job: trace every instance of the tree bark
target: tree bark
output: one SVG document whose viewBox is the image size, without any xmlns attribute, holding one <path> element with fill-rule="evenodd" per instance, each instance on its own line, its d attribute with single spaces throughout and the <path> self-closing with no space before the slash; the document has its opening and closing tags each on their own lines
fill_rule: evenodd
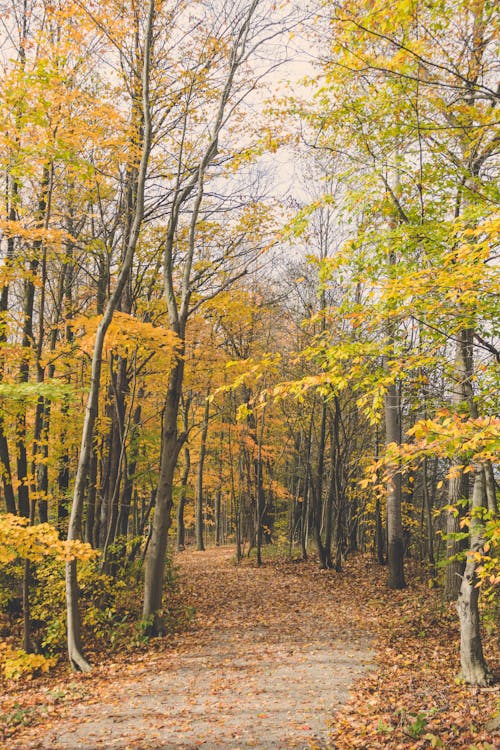
<svg viewBox="0 0 500 750">
<path fill-rule="evenodd" d="M 205 551 L 204 538 L 203 501 L 203 472 L 206 453 L 206 447 L 208 430 L 210 406 L 210 402 L 207 395 L 204 411 L 202 430 L 200 440 L 200 452 L 198 464 L 197 475 L 196 503 L 195 510 L 195 528 L 197 551 Z"/>
<path fill-rule="evenodd" d="M 445 572 L 445 585 L 444 594 L 447 601 L 456 601 L 459 595 L 465 563 L 462 557 L 467 545 L 466 540 L 457 540 L 454 535 L 462 532 L 461 521 L 465 514 L 463 503 L 468 499 L 468 481 L 466 476 L 460 471 L 448 480 L 448 504 L 455 510 L 448 510 L 446 518 L 446 556 L 447 560 Z"/>
<path fill-rule="evenodd" d="M 185 547 L 185 530 L 184 513 L 187 496 L 187 486 L 191 462 L 189 449 L 187 445 L 184 445 L 184 466 L 181 478 L 179 498 L 177 512 L 177 522 L 176 551 L 182 551 Z M 183 410 L 183 422 L 185 435 L 188 431 L 189 421 L 189 408 L 191 401 L 190 397 L 185 399 Z"/>
<path fill-rule="evenodd" d="M 469 490 L 467 478 L 458 466 L 463 464 L 462 456 L 457 456 L 454 460 L 451 468 L 452 472 L 448 483 L 448 504 L 454 508 L 448 511 L 447 519 L 447 563 L 445 587 L 445 596 L 448 601 L 456 601 L 460 591 L 462 575 L 464 571 L 465 563 L 461 558 L 461 554 L 467 548 L 466 540 L 456 540 L 453 535 L 461 532 L 460 520 L 465 514 L 465 505 L 468 498 Z M 462 329 L 457 336 L 455 360 L 455 379 L 452 395 L 452 404 L 456 409 L 467 404 L 472 418 L 477 417 L 477 409 L 474 401 L 471 383 L 471 379 L 473 375 L 473 352 L 472 348 L 473 338 L 471 329 Z"/>
<path fill-rule="evenodd" d="M 427 532 L 426 537 L 427 555 L 431 570 L 431 575 L 434 576 L 436 571 L 435 566 L 434 541 L 434 528 L 432 516 L 432 500 L 429 492 L 428 481 L 427 460 L 426 456 L 423 461 L 423 475 L 422 479 L 423 483 L 423 502 L 426 521 Z"/>
<path fill-rule="evenodd" d="M 178 440 L 177 419 L 181 394 L 184 367 L 183 350 L 181 350 L 177 361 L 170 374 L 163 415 L 160 465 L 159 478 L 151 537 L 146 560 L 143 612 L 144 629 L 151 636 L 159 635 L 163 632 L 162 607 L 163 585 L 168 532 L 171 522 L 173 480 L 178 454 L 183 442 L 183 436 Z"/>
<path fill-rule="evenodd" d="M 473 489 L 471 507 L 470 540 L 470 547 L 458 597 L 457 606 L 460 622 L 460 650 L 461 676 L 468 684 L 484 686 L 491 682 L 491 675 L 486 664 L 483 653 L 480 630 L 480 620 L 478 603 L 479 599 L 479 589 L 477 585 L 477 573 L 478 561 L 476 555 L 481 554 L 483 547 L 480 519 L 476 516 L 483 506 L 483 497 L 485 489 L 484 466 L 477 466 Z"/>
<path fill-rule="evenodd" d="M 327 409 L 326 404 L 323 399 L 321 406 L 321 413 L 320 432 L 318 444 L 318 456 L 316 476 L 316 481 L 311 483 L 311 487 L 313 503 L 313 513 L 314 535 L 321 569 L 326 569 L 328 565 L 326 550 L 323 544 L 321 531 L 322 523 L 323 499 L 323 487 L 324 459 L 326 439 L 326 423 Z"/>
<path fill-rule="evenodd" d="M 401 501 L 402 496 L 401 489 L 401 477 L 396 466 L 395 468 L 394 474 L 387 487 L 387 532 L 389 588 L 398 589 L 403 589 L 406 585 L 404 574 L 404 565 L 403 561 L 404 549 L 402 524 Z M 386 444 L 395 443 L 399 445 L 401 440 L 400 421 L 400 410 L 399 397 L 396 384 L 391 384 L 388 388 L 385 399 Z"/>
</svg>

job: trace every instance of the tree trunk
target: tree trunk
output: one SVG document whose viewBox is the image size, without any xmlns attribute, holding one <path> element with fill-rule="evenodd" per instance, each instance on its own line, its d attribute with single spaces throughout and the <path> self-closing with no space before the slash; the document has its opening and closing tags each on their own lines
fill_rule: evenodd
<svg viewBox="0 0 500 750">
<path fill-rule="evenodd" d="M 103 549 L 102 570 L 110 571 L 110 557 L 109 548 L 115 541 L 118 534 L 119 523 L 120 497 L 120 490 L 123 476 L 126 472 L 126 444 L 129 421 L 126 422 L 126 395 L 129 390 L 129 382 L 127 378 L 127 360 L 122 357 L 118 357 L 118 369 L 116 375 L 112 363 L 114 358 L 110 356 L 110 378 L 114 404 L 111 425 L 109 476 L 107 478 L 107 492 L 106 502 L 108 509 L 108 522 L 105 534 Z"/>
<path fill-rule="evenodd" d="M 483 505 L 483 496 L 485 489 L 484 466 L 477 466 L 473 490 L 471 506 L 470 541 L 470 548 L 460 589 L 457 605 L 460 622 L 460 650 L 461 676 L 468 684 L 484 686 L 490 683 L 491 677 L 484 658 L 480 630 L 480 620 L 478 604 L 479 598 L 479 591 L 476 572 L 478 565 L 477 554 L 481 554 L 483 547 L 483 542 L 481 530 L 481 523 L 477 515 Z"/>
<path fill-rule="evenodd" d="M 387 534 L 389 579 L 388 584 L 390 588 L 397 589 L 405 588 L 404 566 L 403 559 L 404 550 L 401 507 L 401 477 L 397 467 L 392 467 L 395 469 L 394 474 L 387 487 Z M 395 443 L 400 444 L 400 410 L 399 397 L 396 384 L 391 384 L 388 388 L 385 399 L 386 444 Z"/>
<path fill-rule="evenodd" d="M 214 505 L 214 519 L 215 523 L 214 540 L 216 546 L 220 546 L 223 542 L 223 531 L 221 521 L 221 493 L 220 489 L 216 491 Z"/>
<path fill-rule="evenodd" d="M 384 550 L 385 552 L 384 536 L 380 499 L 377 494 L 376 500 L 375 513 L 375 543 L 377 559 L 378 563 L 382 566 L 386 564 Z"/>
<path fill-rule="evenodd" d="M 492 462 L 489 460 L 484 463 L 485 479 L 485 490 L 488 510 L 494 517 L 498 512 L 498 507 L 496 495 L 496 485 Z"/>
<path fill-rule="evenodd" d="M 3 420 L 0 415 L 0 465 L 6 510 L 9 513 L 16 514 L 17 511 L 13 486 L 10 462 L 9 450 L 6 436 L 3 427 Z"/>
<path fill-rule="evenodd" d="M 221 430 L 219 434 L 218 472 L 218 488 L 215 495 L 214 508 L 215 531 L 214 536 L 215 545 L 218 546 L 224 543 L 225 536 L 224 532 L 222 516 L 222 497 L 223 477 L 223 451 L 224 447 L 223 442 L 223 431 Z"/>
<path fill-rule="evenodd" d="M 118 534 L 126 537 L 129 527 L 132 504 L 132 500 L 134 495 L 134 481 L 139 454 L 138 450 L 137 439 L 141 429 L 142 409 L 141 404 L 144 398 L 144 390 L 141 386 L 137 395 L 138 403 L 133 412 L 133 425 L 131 433 L 130 446 L 130 456 L 125 473 L 123 490 L 120 500 L 120 504 L 118 524 Z M 134 528 L 134 534 L 137 534 L 137 528 Z"/>
<path fill-rule="evenodd" d="M 163 631 L 162 612 L 162 603 L 167 537 L 171 521 L 173 479 L 178 456 L 183 440 L 178 438 L 177 429 L 177 422 L 184 370 L 183 350 L 181 350 L 177 361 L 169 377 L 165 405 L 163 415 L 160 465 L 159 478 L 151 537 L 146 560 L 143 612 L 143 619 L 146 632 L 152 636 L 160 635 Z"/>
<path fill-rule="evenodd" d="M 465 514 L 465 509 L 463 503 L 468 497 L 468 483 L 467 476 L 460 471 L 450 478 L 448 484 L 448 505 L 453 506 L 454 510 L 448 510 L 446 520 L 446 555 L 447 561 L 445 573 L 445 588 L 444 593 L 447 601 L 456 601 L 459 595 L 465 564 L 462 555 L 467 547 L 466 540 L 457 540 L 454 535 L 462 532 L 461 521 Z"/>
<path fill-rule="evenodd" d="M 321 532 L 323 504 L 323 485 L 324 459 L 326 439 L 326 424 L 327 408 L 324 399 L 321 406 L 321 415 L 320 432 L 318 446 L 318 458 L 316 476 L 316 480 L 314 483 L 311 476 L 311 487 L 313 502 L 313 513 L 314 535 L 320 563 L 320 568 L 325 569 L 328 567 L 326 550 L 323 544 Z"/>
<path fill-rule="evenodd" d="M 177 513 L 177 527 L 176 550 L 181 552 L 185 547 L 185 531 L 184 512 L 187 494 L 187 485 L 190 468 L 190 452 L 186 445 L 184 449 L 184 467 L 181 479 L 181 485 Z"/>
<path fill-rule="evenodd" d="M 206 452 L 206 446 L 209 420 L 210 402 L 207 395 L 203 418 L 203 423 L 200 441 L 200 452 L 197 473 L 197 486 L 196 495 L 195 518 L 196 549 L 199 551 L 205 551 L 204 538 L 203 501 L 203 471 Z"/>
<path fill-rule="evenodd" d="M 453 535 L 462 532 L 460 521 L 465 512 L 465 506 L 469 491 L 467 479 L 459 468 L 453 470 L 455 465 L 463 465 L 463 460 L 461 456 L 457 456 L 454 460 L 451 468 L 452 472 L 448 484 L 448 503 L 453 509 L 448 511 L 447 518 L 447 535 L 446 546 L 447 562 L 445 588 L 445 596 L 448 601 L 455 601 L 459 595 L 465 563 L 461 558 L 461 553 L 467 548 L 466 540 L 456 540 Z M 468 405 L 472 417 L 478 416 L 472 393 L 471 380 L 473 373 L 472 330 L 464 329 L 458 333 L 457 339 L 455 361 L 455 379 L 452 395 L 452 404 L 456 408 L 464 405 Z"/>
<path fill-rule="evenodd" d="M 258 566 L 262 565 L 262 556 L 263 528 L 265 521 L 264 517 L 266 513 L 266 505 L 263 481 L 262 448 L 265 412 L 265 405 L 262 412 L 261 421 L 262 419 L 260 434 L 257 436 L 257 426 L 252 412 L 254 434 L 257 444 L 257 455 L 254 461 L 254 468 L 256 499 L 256 542 L 257 564 Z"/>
<path fill-rule="evenodd" d="M 23 650 L 27 653 L 32 653 L 30 618 L 30 603 L 29 594 L 31 574 L 30 565 L 30 561 L 26 558 L 24 561 L 23 573 L 22 594 L 23 618 Z"/>
<path fill-rule="evenodd" d="M 97 503 L 97 481 L 98 459 L 96 447 L 94 444 L 90 458 L 88 476 L 87 503 L 87 507 L 85 531 L 85 541 L 89 543 L 94 547 L 98 547 L 99 533 L 100 508 L 96 507 Z"/>
<path fill-rule="evenodd" d="M 340 430 L 341 408 L 339 398 L 334 396 L 334 412 L 330 440 L 330 484 L 327 499 L 327 503 L 325 539 L 325 545 L 327 557 L 327 564 L 329 568 L 335 567 L 336 572 L 341 572 L 342 566 L 342 540 L 344 494 L 343 490 L 342 473 L 343 469 L 341 457 L 340 440 Z M 335 566 L 333 563 L 331 554 L 332 538 L 333 531 L 335 534 Z M 334 514 L 335 508 L 335 529 L 333 528 Z"/>
<path fill-rule="evenodd" d="M 423 464 L 423 502 L 426 521 L 427 532 L 426 536 L 427 550 L 427 555 L 431 570 L 431 575 L 434 576 L 436 572 L 435 566 L 434 543 L 434 528 L 432 516 L 432 503 L 429 491 L 428 482 L 427 459 L 428 458 L 424 457 Z"/>
</svg>

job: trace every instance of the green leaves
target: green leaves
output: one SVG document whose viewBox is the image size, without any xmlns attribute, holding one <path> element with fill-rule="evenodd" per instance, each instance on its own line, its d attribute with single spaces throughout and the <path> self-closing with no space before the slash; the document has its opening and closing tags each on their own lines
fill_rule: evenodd
<svg viewBox="0 0 500 750">
<path fill-rule="evenodd" d="M 72 396 L 74 392 L 73 387 L 56 379 L 47 379 L 41 383 L 4 383 L 0 382 L 0 410 L 2 407 L 2 401 L 10 402 L 29 403 L 34 403 L 41 397 L 51 401 L 58 401 Z"/>
</svg>

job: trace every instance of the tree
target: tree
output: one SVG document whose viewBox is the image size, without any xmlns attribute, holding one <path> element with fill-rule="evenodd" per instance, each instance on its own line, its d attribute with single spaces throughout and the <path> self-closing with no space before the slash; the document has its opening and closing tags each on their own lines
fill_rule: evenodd
<svg viewBox="0 0 500 750">
<path fill-rule="evenodd" d="M 246 273 L 260 251 L 261 243 L 250 238 L 249 233 L 253 226 L 246 223 L 244 214 L 242 221 L 235 221 L 232 238 L 227 246 L 215 248 L 214 256 L 201 256 L 198 263 L 196 253 L 209 170 L 217 165 L 222 134 L 238 105 L 252 87 L 240 80 L 240 75 L 246 74 L 249 57 L 261 41 L 266 29 L 266 20 L 257 13 L 261 3 L 252 0 L 234 14 L 227 5 L 224 9 L 224 33 L 213 50 L 214 59 L 220 64 L 215 96 L 211 92 L 208 100 L 203 106 L 206 110 L 203 135 L 197 149 L 191 150 L 187 140 L 190 124 L 196 112 L 192 110 L 192 98 L 196 91 L 193 86 L 189 88 L 186 106 L 182 119 L 181 150 L 173 189 L 169 197 L 168 221 L 163 242 L 163 267 L 164 291 L 170 327 L 180 339 L 179 359 L 169 376 L 162 417 L 161 458 L 153 524 L 146 564 L 143 615 L 149 632 L 156 634 L 161 631 L 161 609 L 167 535 L 171 520 L 173 479 L 179 453 L 186 438 L 183 433 L 178 433 L 178 420 L 184 373 L 184 357 L 186 342 L 186 324 L 191 313 L 201 305 L 204 298 L 211 298 Z M 173 263 L 178 256 L 177 244 L 182 227 L 180 223 L 182 212 L 188 210 L 189 222 L 185 229 L 185 240 L 181 266 Z M 208 63 L 198 64 L 203 74 L 214 75 Z"/>
</svg>

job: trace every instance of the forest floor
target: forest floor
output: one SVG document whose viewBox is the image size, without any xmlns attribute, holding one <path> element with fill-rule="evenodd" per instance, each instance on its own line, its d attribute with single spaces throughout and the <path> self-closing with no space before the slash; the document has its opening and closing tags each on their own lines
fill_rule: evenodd
<svg viewBox="0 0 500 750">
<path fill-rule="evenodd" d="M 236 566 L 233 549 L 220 548 L 201 553 L 186 551 L 177 556 L 183 600 L 197 611 L 187 632 L 152 642 L 148 650 L 121 656 L 111 655 L 87 675 L 58 674 L 15 687 L 9 685 L 0 702 L 4 736 L 0 750 L 152 750 L 212 750 L 353 748 L 407 750 L 433 747 L 460 750 L 496 750 L 500 745 L 500 733 L 493 719 L 500 695 L 497 687 L 483 690 L 471 689 L 454 679 L 458 666 L 458 637 L 455 614 L 425 582 L 413 578 L 407 591 L 389 592 L 384 585 L 386 572 L 365 556 L 347 561 L 343 574 L 319 570 L 316 564 L 271 559 L 258 569 L 250 560 Z M 498 638 L 486 638 L 487 655 L 494 670 L 500 668 Z"/>
</svg>

